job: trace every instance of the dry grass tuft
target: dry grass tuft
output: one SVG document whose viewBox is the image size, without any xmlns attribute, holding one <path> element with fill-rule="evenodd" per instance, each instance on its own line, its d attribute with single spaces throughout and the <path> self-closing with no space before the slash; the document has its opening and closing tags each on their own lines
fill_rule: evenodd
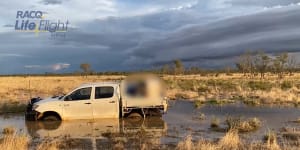
<svg viewBox="0 0 300 150">
<path fill-rule="evenodd" d="M 192 141 L 192 136 L 190 135 L 188 135 L 184 140 L 179 142 L 176 148 L 176 149 L 181 150 L 191 150 L 195 149 L 194 146 L 194 145 Z"/>
<path fill-rule="evenodd" d="M 2 138 L 0 140 L 0 149 L 3 150 L 27 150 L 29 145 L 30 139 L 27 135 L 23 134 L 18 134 L 15 129 L 14 127 L 5 127 L 2 132 Z"/>
<path fill-rule="evenodd" d="M 211 123 L 211 127 L 214 128 L 218 128 L 220 125 L 220 119 L 216 118 L 217 117 L 212 117 Z"/>
<path fill-rule="evenodd" d="M 13 127 L 5 127 L 2 132 L 2 134 L 6 135 L 10 135 L 15 134 L 15 128 Z"/>
<path fill-rule="evenodd" d="M 260 126 L 261 128 L 261 121 L 257 118 L 256 117 L 248 119 L 248 120 L 243 121 L 239 118 L 234 118 L 228 117 L 226 120 L 226 124 L 228 125 L 228 129 L 235 129 L 240 132 L 249 132 L 257 130 Z"/>
<path fill-rule="evenodd" d="M 198 150 L 216 150 L 217 149 L 217 145 L 214 144 L 208 141 L 201 140 L 199 141 L 195 144 L 195 149 Z"/>
<path fill-rule="evenodd" d="M 1 140 L 0 145 L 0 149 L 3 150 L 27 150 L 28 148 L 29 142 L 30 140 L 28 136 L 24 134 L 20 134 L 20 135 L 13 133 L 15 134 L 8 134 L 4 135 L 2 139 Z"/>
<path fill-rule="evenodd" d="M 266 145 L 267 148 L 273 150 L 280 150 L 280 148 L 277 142 L 277 137 L 276 133 L 275 133 L 272 131 L 268 131 L 268 133 L 266 134 L 264 138 Z"/>
<path fill-rule="evenodd" d="M 238 133 L 238 131 L 234 130 L 230 130 L 230 131 L 226 133 L 224 137 L 221 138 L 219 142 L 216 143 L 208 141 L 202 140 L 201 140 L 194 144 L 190 135 L 185 138 L 184 140 L 179 142 L 176 148 L 176 149 L 181 150 L 236 150 L 240 148 L 241 148 L 242 143 L 240 140 Z"/>
<path fill-rule="evenodd" d="M 58 150 L 59 148 L 58 149 L 59 143 L 59 142 L 51 140 L 47 140 L 49 141 L 44 141 L 39 144 L 36 146 L 36 150 Z"/>
<path fill-rule="evenodd" d="M 218 143 L 221 149 L 229 149 L 234 150 L 238 149 L 241 145 L 241 142 L 239 137 L 238 132 L 237 130 L 229 130 L 225 135 L 219 142 L 220 143 Z"/>
</svg>

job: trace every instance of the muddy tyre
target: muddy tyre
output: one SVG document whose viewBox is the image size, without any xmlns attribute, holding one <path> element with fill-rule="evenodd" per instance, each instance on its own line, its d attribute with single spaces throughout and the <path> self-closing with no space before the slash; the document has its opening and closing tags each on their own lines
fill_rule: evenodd
<svg viewBox="0 0 300 150">
<path fill-rule="evenodd" d="M 59 121 L 60 120 L 57 116 L 51 115 L 43 117 L 43 119 L 41 120 L 46 121 Z"/>
<path fill-rule="evenodd" d="M 133 124 L 137 124 L 141 122 L 142 122 L 143 118 L 141 114 L 136 112 L 132 112 L 134 113 L 131 113 L 127 116 L 128 122 Z"/>
<path fill-rule="evenodd" d="M 142 115 L 136 112 L 132 112 L 134 113 L 130 113 L 127 117 L 127 118 L 134 119 L 139 119 L 143 118 Z"/>
</svg>

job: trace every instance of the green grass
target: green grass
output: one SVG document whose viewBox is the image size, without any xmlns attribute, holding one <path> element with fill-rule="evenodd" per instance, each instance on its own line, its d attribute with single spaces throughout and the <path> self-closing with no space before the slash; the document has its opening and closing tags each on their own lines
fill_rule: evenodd
<svg viewBox="0 0 300 150">
<path fill-rule="evenodd" d="M 280 88 L 283 90 L 287 90 L 292 88 L 293 87 L 293 83 L 290 81 L 284 81 L 280 84 Z"/>
<path fill-rule="evenodd" d="M 210 92 L 211 91 L 209 87 L 205 85 L 200 85 L 198 88 L 198 92 L 201 93 Z"/>
<path fill-rule="evenodd" d="M 235 91 L 237 88 L 237 84 L 236 84 L 232 82 L 227 80 L 223 80 L 219 79 L 220 80 L 209 79 L 211 80 L 207 80 L 206 83 L 209 86 L 215 87 L 219 87 L 221 89 L 225 91 Z"/>
<path fill-rule="evenodd" d="M 25 112 L 27 105 L 27 104 L 17 102 L 13 102 L 9 103 L 7 102 L 0 105 L 0 114 L 11 113 L 21 113 Z"/>
<path fill-rule="evenodd" d="M 274 85 L 273 83 L 264 81 L 249 81 L 248 84 L 249 88 L 254 91 L 256 90 L 267 91 L 271 91 L 271 90 Z"/>
</svg>

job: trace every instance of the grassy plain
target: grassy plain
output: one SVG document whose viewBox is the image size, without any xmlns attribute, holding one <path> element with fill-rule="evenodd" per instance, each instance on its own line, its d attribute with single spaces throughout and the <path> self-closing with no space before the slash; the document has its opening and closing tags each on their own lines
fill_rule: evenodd
<svg viewBox="0 0 300 150">
<path fill-rule="evenodd" d="M 259 77 L 251 78 L 244 77 L 242 74 L 235 74 L 229 75 L 223 74 L 193 75 L 165 75 L 161 77 L 166 82 L 166 96 L 170 99 L 186 99 L 195 102 L 195 106 L 200 106 L 205 103 L 218 104 L 240 101 L 252 105 L 287 105 L 298 106 L 300 103 L 300 73 L 280 79 L 275 76 L 267 75 L 265 79 L 260 79 Z M 30 98 L 39 96 L 43 97 L 67 93 L 74 88 L 84 83 L 107 81 L 118 81 L 124 79 L 126 76 L 89 76 L 85 77 L 79 76 L 29 76 L 25 77 L 18 76 L 14 77 L 0 77 L 0 104 L 1 102 L 0 113 L 15 112 L 24 112 L 25 105 Z M 228 132 L 217 141 L 206 141 L 208 140 L 193 141 L 192 136 L 188 136 L 177 144 L 177 149 L 208 149 L 212 150 L 239 149 L 297 149 L 298 145 L 283 143 L 278 144 L 276 134 L 272 132 L 266 134 L 265 138 L 261 141 L 250 141 L 251 143 L 242 140 L 239 136 L 240 132 L 246 132 L 254 130 L 260 127 L 260 121 L 255 118 L 247 120 L 240 120 L 227 118 L 226 122 L 229 128 L 224 129 Z M 27 149 L 32 144 L 30 137 L 22 134 L 16 134 L 11 128 L 3 130 L 0 140 L 0 148 L 15 149 L 17 144 L 22 149 Z M 50 149 L 59 149 L 64 142 L 56 141 L 47 141 L 40 144 L 36 145 L 36 149 L 43 149 L 47 147 Z M 287 129 L 282 132 L 282 136 L 289 138 L 298 140 L 299 130 Z M 218 128 L 220 122 L 217 118 L 211 122 L 212 127 Z"/>
<path fill-rule="evenodd" d="M 195 105 L 199 106 L 204 103 L 220 104 L 225 103 L 232 102 L 241 101 L 247 104 L 254 105 L 268 104 L 285 105 L 294 105 L 296 106 L 300 104 L 300 75 L 299 73 L 292 76 L 287 76 L 282 79 L 278 79 L 277 76 L 272 75 L 268 75 L 263 80 L 258 77 L 250 78 L 246 77 L 241 74 L 231 74 L 233 75 L 220 74 L 217 76 L 212 74 L 206 76 L 196 75 L 174 76 L 163 76 L 167 84 L 167 94 L 169 98 L 176 99 L 186 99 L 195 101 Z"/>
<path fill-rule="evenodd" d="M 295 74 L 292 76 L 285 76 L 285 78 L 279 80 L 275 75 L 266 75 L 266 79 L 260 79 L 259 77 L 251 78 L 246 77 L 241 74 L 234 74 L 228 75 L 224 74 L 191 75 L 165 75 L 161 76 L 166 84 L 166 96 L 170 99 L 185 99 L 195 101 L 195 105 L 199 106 L 205 103 L 218 104 L 241 101 L 247 104 L 254 105 L 269 104 L 298 106 L 300 103 L 300 73 Z M 123 79 L 127 76 L 113 75 L 111 76 L 105 75 L 99 76 L 89 76 L 85 77 L 81 76 L 28 76 L 24 77 L 20 76 L 4 77 L 0 77 L 0 103 L 2 103 L 0 113 L 21 111 L 25 104 L 30 98 L 39 96 L 42 97 L 65 94 L 83 83 L 107 81 L 118 81 Z"/>
</svg>

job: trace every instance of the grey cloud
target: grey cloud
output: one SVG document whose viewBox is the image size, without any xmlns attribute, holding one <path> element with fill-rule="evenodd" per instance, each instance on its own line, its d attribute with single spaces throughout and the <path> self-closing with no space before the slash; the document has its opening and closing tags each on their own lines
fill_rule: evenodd
<svg viewBox="0 0 300 150">
<path fill-rule="evenodd" d="M 62 1 L 64 0 L 42 0 L 41 3 L 45 5 L 53 5 L 62 4 Z"/>
<path fill-rule="evenodd" d="M 294 52 L 300 51 L 299 46 L 300 34 L 298 31 L 300 20 L 295 19 L 300 15 L 300 11 L 299 6 L 287 9 L 280 9 L 251 15 L 236 17 L 220 21 L 205 25 L 196 25 L 175 31 L 158 39 L 141 43 L 136 47 L 131 50 L 131 59 L 128 60 L 128 63 L 135 63 L 136 61 L 140 61 L 151 64 L 159 64 L 165 62 L 169 62 L 178 57 L 186 62 L 214 59 L 231 58 L 241 54 L 247 49 L 256 50 L 260 50 L 262 49 L 270 53 L 274 53 L 283 51 Z"/>
<path fill-rule="evenodd" d="M 12 53 L 2 53 L 1 52 L 0 57 L 28 57 L 28 56 L 20 54 Z"/>
<path fill-rule="evenodd" d="M 53 71 L 57 71 L 69 68 L 70 66 L 70 64 L 66 63 L 55 63 L 57 64 L 45 65 L 25 65 L 24 68 L 27 69 L 36 69 L 49 70 L 49 69 Z"/>
<path fill-rule="evenodd" d="M 300 2 L 300 0 L 231 0 L 226 2 L 229 3 L 233 5 L 237 5 L 250 6 L 248 5 L 257 6 L 262 6 L 269 7 L 281 5 L 284 6 L 292 4 L 296 4 Z"/>
<path fill-rule="evenodd" d="M 56 63 L 58 64 L 54 64 L 50 66 L 53 71 L 56 71 L 68 68 L 70 67 L 70 64 L 66 63 Z"/>
<path fill-rule="evenodd" d="M 98 46 L 107 47 L 108 50 L 118 51 L 123 52 L 136 46 L 145 41 L 148 41 L 159 38 L 163 36 L 167 33 L 191 24 L 203 24 L 207 22 L 211 21 L 219 17 L 211 15 L 199 15 L 195 12 L 175 11 L 165 11 L 167 12 L 156 13 L 149 15 L 138 16 L 132 17 L 126 17 L 122 18 L 118 17 L 109 17 L 105 19 L 96 19 L 92 21 L 81 24 L 79 29 L 74 30 L 67 33 L 67 38 L 62 41 L 56 41 L 56 44 L 60 44 L 63 45 L 67 43 L 79 46 Z"/>
<path fill-rule="evenodd" d="M 298 52 L 300 36 L 299 29 L 300 20 L 296 19 L 300 14 L 299 7 L 289 7 L 289 8 L 270 10 L 266 12 L 220 20 L 225 15 L 201 13 L 196 10 L 167 11 L 140 16 L 126 17 L 110 17 L 102 19 L 97 19 L 74 25 L 76 28 L 70 29 L 66 34 L 66 39 L 61 39 L 49 40 L 50 35 L 47 33 L 40 33 L 38 37 L 33 33 L 2 32 L 0 35 L 0 53 L 6 54 L 11 57 L 1 57 L 0 62 L 0 68 L 7 68 L 0 70 L 0 73 L 14 73 L 24 72 L 41 73 L 55 70 L 63 72 L 79 70 L 80 63 L 90 63 L 93 69 L 97 71 L 120 70 L 136 70 L 145 67 L 149 67 L 166 63 L 178 58 L 183 60 L 187 64 L 210 67 L 220 67 L 230 65 L 237 55 L 248 49 L 256 50 L 263 49 L 270 53 L 274 53 L 283 51 Z M 31 57 L 20 57 L 16 55 L 25 56 Z M 6 64 L 10 64 L 8 68 Z"/>
<path fill-rule="evenodd" d="M 258 50 L 262 49 L 270 53 L 285 51 L 293 52 L 298 51 L 300 36 L 298 30 L 299 20 L 295 20 L 299 14 L 299 8 L 279 9 L 271 11 L 250 15 L 236 17 L 207 24 L 199 23 L 202 20 L 188 21 L 181 24 L 175 21 L 182 19 L 181 15 L 164 15 L 164 13 L 132 18 L 117 18 L 113 17 L 102 20 L 95 20 L 85 25 L 84 29 L 94 29 L 91 31 L 87 30 L 83 31 L 79 29 L 73 32 L 68 33 L 68 37 L 62 41 L 56 41 L 58 45 L 74 45 L 78 48 L 84 50 L 89 46 L 94 45 L 95 50 L 98 48 L 99 53 L 118 53 L 115 62 L 125 62 L 124 67 L 128 68 L 147 65 L 157 65 L 172 61 L 173 59 L 180 58 L 186 63 L 195 62 L 208 66 L 222 66 L 222 62 L 217 60 L 227 59 L 231 59 L 249 49 L 254 50 Z M 207 62 L 212 62 L 211 59 L 215 63 L 204 63 Z M 175 17 L 170 18 L 164 16 Z"/>
<path fill-rule="evenodd" d="M 41 66 L 39 65 L 26 65 L 23 67 L 29 69 L 36 68 L 41 68 Z"/>
</svg>

